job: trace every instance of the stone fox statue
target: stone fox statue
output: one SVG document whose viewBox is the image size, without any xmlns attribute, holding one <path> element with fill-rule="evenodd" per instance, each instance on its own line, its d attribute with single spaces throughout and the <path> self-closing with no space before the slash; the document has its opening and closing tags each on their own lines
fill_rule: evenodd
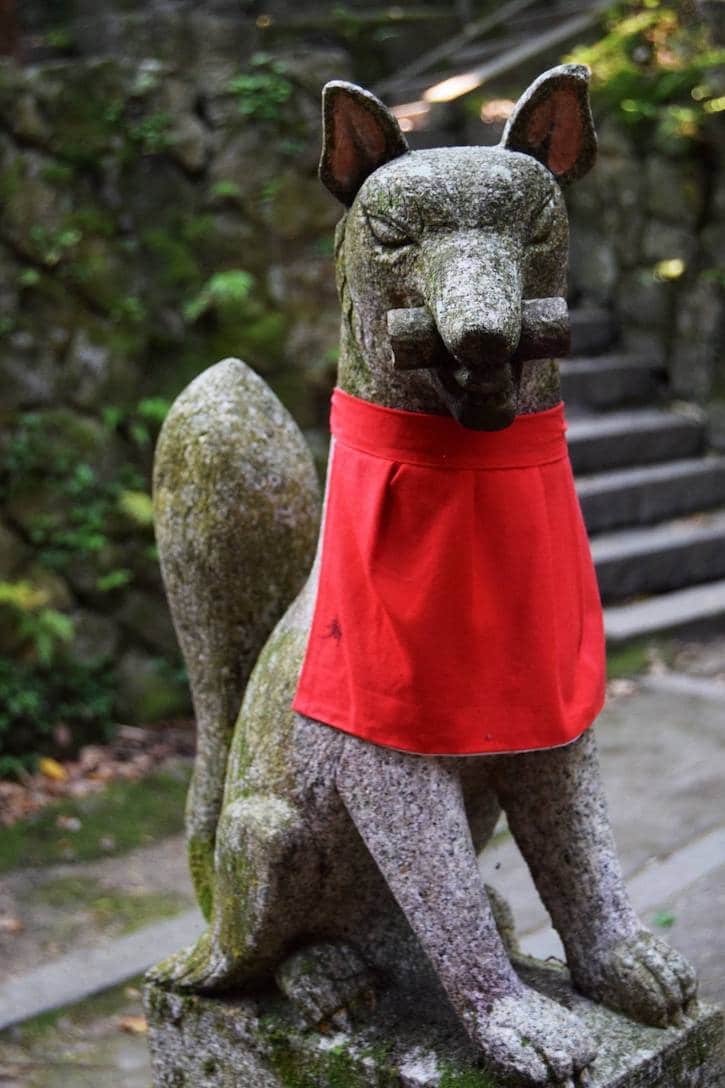
<svg viewBox="0 0 725 1088">
<path fill-rule="evenodd" d="M 561 185 L 584 175 L 596 157 L 586 68 L 566 65 L 541 75 L 518 102 L 499 146 L 410 151 L 394 117 L 372 93 L 342 81 L 325 86 L 321 180 L 346 209 L 335 238 L 342 324 L 332 463 L 343 450 L 360 488 L 347 519 L 328 483 L 328 511 L 347 532 L 345 547 L 329 540 L 330 571 L 341 554 L 350 580 L 327 589 L 345 614 L 315 615 L 326 544 L 311 565 L 320 509 L 311 457 L 297 428 L 263 381 L 239 360 L 227 359 L 199 376 L 178 398 L 162 430 L 154 468 L 157 533 L 166 586 L 193 693 L 200 743 L 186 812 L 190 861 L 198 898 L 210 925 L 197 944 L 155 968 L 155 978 L 177 987 L 216 993 L 272 975 L 311 1021 L 334 1020 L 359 992 L 430 969 L 492 1072 L 530 1084 L 572 1082 L 593 1061 L 597 1047 L 571 1011 L 522 984 L 512 965 L 476 862 L 502 808 L 563 943 L 572 979 L 580 992 L 653 1026 L 678 1021 L 695 997 L 696 982 L 688 962 L 642 927 L 628 900 L 605 807 L 591 722 L 601 704 L 601 631 L 591 613 L 590 559 L 581 524 L 568 503 L 557 364 L 541 356 L 561 338 L 568 235 Z M 396 614 L 384 617 L 373 632 L 355 631 L 356 609 L 366 616 L 366 592 L 383 584 L 397 586 Z M 452 608 L 439 610 L 419 669 L 395 624 L 414 641 L 440 585 Z M 395 497 L 413 479 L 413 518 L 396 523 Z M 471 555 L 473 540 L 497 544 L 484 578 Z M 464 508 L 477 522 L 458 537 L 449 529 Z M 354 552 L 371 522 L 374 557 Z M 293 964 L 304 951 L 307 980 L 298 993 Z M 460 499 L 462 481 L 476 478 L 476 498 Z M 313 674 L 297 689 L 305 653 Z M 548 517 L 553 535 L 543 542 L 536 536 Z M 346 702 L 335 684 L 357 683 Z M 463 630 L 471 657 L 457 655 Z M 510 722 L 522 722 L 522 737 L 511 736 Z M 546 614 L 567 603 L 556 623 Z M 387 453 L 370 446 L 378 433 Z"/>
</svg>

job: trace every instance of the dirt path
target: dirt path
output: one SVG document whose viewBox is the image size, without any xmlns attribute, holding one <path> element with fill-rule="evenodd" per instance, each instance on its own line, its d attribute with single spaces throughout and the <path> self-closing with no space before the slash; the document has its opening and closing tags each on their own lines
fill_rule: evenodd
<svg viewBox="0 0 725 1088">
<path fill-rule="evenodd" d="M 100 942 L 130 932 L 159 918 L 172 916 L 194 905 L 194 899 L 187 865 L 183 835 L 176 835 L 122 856 L 87 862 L 16 871 L 5 876 L 0 891 L 0 916 L 20 920 L 22 930 L 0 933 L 0 959 L 3 979 L 13 978 L 72 949 L 91 948 Z"/>
</svg>

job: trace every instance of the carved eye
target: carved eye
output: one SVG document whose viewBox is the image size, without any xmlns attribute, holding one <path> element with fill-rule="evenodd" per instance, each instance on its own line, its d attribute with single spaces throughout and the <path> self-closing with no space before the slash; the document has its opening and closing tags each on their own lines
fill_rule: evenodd
<svg viewBox="0 0 725 1088">
<path fill-rule="evenodd" d="M 539 212 L 533 222 L 529 242 L 534 245 L 540 244 L 547 241 L 552 231 L 556 219 L 554 198 L 550 197 Z"/>
<path fill-rule="evenodd" d="M 371 231 L 376 240 L 382 245 L 388 247 L 399 247 L 411 244 L 413 240 L 408 232 L 394 221 L 386 216 L 367 212 L 367 220 Z"/>
</svg>

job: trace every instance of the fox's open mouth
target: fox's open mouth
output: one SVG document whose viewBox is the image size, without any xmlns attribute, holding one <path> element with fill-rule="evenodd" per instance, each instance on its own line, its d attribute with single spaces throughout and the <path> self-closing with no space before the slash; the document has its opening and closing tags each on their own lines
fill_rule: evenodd
<svg viewBox="0 0 725 1088">
<path fill-rule="evenodd" d="M 459 366 L 448 372 L 450 382 L 460 390 L 460 394 L 473 401 L 487 401 L 492 398 L 496 399 L 502 396 L 506 397 L 510 396 L 512 389 L 511 376 L 507 368 L 500 368 L 494 376 L 485 377 L 474 373 L 466 367 Z"/>
<path fill-rule="evenodd" d="M 449 365 L 437 367 L 435 371 L 449 411 L 461 424 L 475 430 L 500 430 L 511 424 L 515 418 L 517 397 L 515 380 L 510 365 L 498 369 L 493 377 L 471 377 L 469 371 Z"/>
</svg>

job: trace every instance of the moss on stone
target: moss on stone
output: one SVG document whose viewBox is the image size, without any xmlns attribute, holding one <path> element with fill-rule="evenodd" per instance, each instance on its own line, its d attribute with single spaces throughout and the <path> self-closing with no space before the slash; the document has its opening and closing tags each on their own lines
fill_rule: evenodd
<svg viewBox="0 0 725 1088">
<path fill-rule="evenodd" d="M 394 1088 L 399 1082 L 398 1069 L 387 1064 L 387 1052 L 372 1071 L 365 1059 L 370 1056 L 370 1051 L 354 1051 L 343 1041 L 325 1050 L 311 1050 L 303 1035 L 294 1029 L 289 1022 L 280 1017 L 268 1016 L 259 1023 L 269 1066 L 279 1078 L 283 1088 Z"/>
<path fill-rule="evenodd" d="M 439 1088 L 497 1088 L 495 1080 L 484 1070 L 471 1067 L 462 1069 L 446 1064 L 442 1070 Z"/>
</svg>

